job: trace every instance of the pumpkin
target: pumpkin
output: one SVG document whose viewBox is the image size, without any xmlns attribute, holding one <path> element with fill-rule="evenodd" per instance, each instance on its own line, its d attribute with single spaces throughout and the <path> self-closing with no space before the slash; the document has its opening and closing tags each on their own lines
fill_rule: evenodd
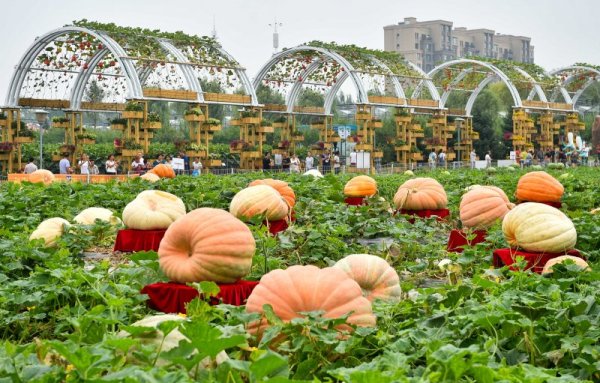
<svg viewBox="0 0 600 383">
<path fill-rule="evenodd" d="M 175 173 L 173 168 L 172 167 L 165 164 L 159 164 L 152 168 L 149 172 L 149 173 L 153 173 L 161 178 L 173 178 L 175 177 Z"/>
<path fill-rule="evenodd" d="M 413 176 L 415 175 L 413 171 L 411 170 L 406 170 L 404 173 L 404 175 L 409 176 Z"/>
<path fill-rule="evenodd" d="M 460 218 L 464 227 L 479 229 L 486 229 L 492 226 L 497 220 L 501 220 L 515 205 L 510 203 L 507 196 L 501 189 L 494 186 L 477 186 L 463 195 L 460 204 Z"/>
<path fill-rule="evenodd" d="M 243 189 L 234 196 L 230 204 L 229 211 L 236 217 L 240 219 L 248 219 L 262 214 L 268 221 L 275 221 L 285 219 L 289 212 L 289 206 L 285 200 L 273 187 L 265 185 L 257 185 Z"/>
<path fill-rule="evenodd" d="M 179 342 L 183 340 L 190 340 L 185 336 L 176 328 L 170 332 L 165 337 L 162 331 L 157 328 L 162 322 L 172 321 L 183 322 L 187 320 L 182 316 L 171 314 L 161 314 L 144 318 L 132 324 L 131 327 L 143 327 L 153 331 L 136 335 L 132 335 L 125 330 L 121 331 L 116 335 L 120 338 L 135 338 L 139 340 L 142 345 L 151 345 L 155 347 L 157 351 L 166 352 L 179 346 Z M 217 364 L 221 364 L 229 358 L 223 350 L 215 358 Z M 156 361 L 156 366 L 165 366 L 172 362 L 159 357 Z M 206 368 L 210 366 L 210 358 L 206 357 L 198 364 L 202 368 Z M 134 362 L 138 360 L 134 357 L 133 349 L 129 349 L 128 359 Z"/>
<path fill-rule="evenodd" d="M 582 270 L 591 271 L 590 267 L 586 261 L 578 257 L 568 255 L 565 255 L 554 258 L 547 261 L 542 271 L 542 274 L 549 274 L 553 272 L 552 267 L 558 264 L 563 263 L 569 260 L 573 262 Z"/>
<path fill-rule="evenodd" d="M 311 169 L 302 174 L 305 176 L 311 176 L 314 178 L 323 178 L 323 176 L 319 170 L 317 169 Z"/>
<path fill-rule="evenodd" d="M 50 171 L 45 169 L 39 169 L 29 174 L 28 179 L 29 182 L 34 183 L 43 183 L 44 185 L 48 185 L 52 183 L 53 182 L 55 178 L 54 174 Z"/>
<path fill-rule="evenodd" d="M 346 184 L 344 188 L 344 195 L 350 197 L 369 197 L 375 195 L 377 192 L 377 185 L 376 181 L 372 178 L 368 176 L 364 175 L 360 175 L 349 180 Z"/>
<path fill-rule="evenodd" d="M 114 225 L 117 225 L 121 223 L 120 219 L 114 215 L 112 211 L 108 209 L 97 207 L 92 207 L 82 210 L 78 215 L 74 217 L 73 222 L 84 225 L 90 225 L 94 224 L 96 220 L 108 222 Z"/>
<path fill-rule="evenodd" d="M 255 252 L 255 241 L 250 229 L 241 221 L 228 212 L 223 210 L 210 208 L 199 208 L 185 215 L 169 226 L 160 244 L 158 252 L 160 266 L 167 277 L 173 281 L 184 283 L 189 282 L 212 281 L 220 283 L 231 283 L 235 282 L 249 273 L 252 265 L 252 258 Z"/>
<path fill-rule="evenodd" d="M 296 197 L 293 189 L 289 186 L 287 182 L 279 180 L 271 179 L 266 179 L 256 180 L 250 183 L 249 186 L 263 185 L 267 185 L 272 187 L 279 192 L 280 195 L 285 199 L 291 209 L 295 206 L 295 201 Z"/>
<path fill-rule="evenodd" d="M 54 217 L 45 220 L 40 223 L 34 231 L 30 234 L 29 240 L 43 239 L 45 243 L 45 246 L 50 247 L 55 245 L 57 240 L 61 237 L 64 232 L 65 227 L 69 227 L 70 223 L 66 220 L 58 217 Z"/>
<path fill-rule="evenodd" d="M 561 183 L 549 174 L 543 171 L 534 171 L 526 174 L 521 177 L 518 182 L 515 195 L 519 201 L 540 202 L 559 202 L 564 192 L 564 188 Z"/>
<path fill-rule="evenodd" d="M 394 197 L 394 203 L 397 209 L 414 210 L 428 210 L 443 209 L 447 207 L 447 197 L 444 189 L 442 185 L 434 179 L 430 178 L 415 178 L 406 181 L 399 187 Z"/>
<path fill-rule="evenodd" d="M 322 269 L 311 265 L 304 266 L 294 265 L 285 270 L 277 269 L 264 275 L 249 297 L 246 304 L 246 311 L 252 313 L 263 313 L 263 305 L 270 304 L 273 308 L 274 313 L 285 322 L 301 317 L 303 312 L 322 311 L 325 318 L 337 318 L 351 313 L 346 322 L 359 326 L 374 326 L 376 321 L 375 317 L 372 312 L 371 302 L 363 296 L 360 286 L 340 268 L 330 267 Z M 268 325 L 265 319 L 250 325 L 249 331 L 253 333 L 261 330 Z M 341 329 L 350 329 L 347 325 Z"/>
<path fill-rule="evenodd" d="M 122 217 L 124 223 L 128 228 L 142 230 L 150 230 L 165 229 L 177 219 L 186 214 L 184 202 L 176 196 L 166 192 L 154 190 L 147 190 L 142 192 L 131 202 L 127 205 L 123 211 Z"/>
<path fill-rule="evenodd" d="M 395 270 L 383 259 L 377 256 L 366 254 L 352 254 L 338 261 L 334 266 L 344 271 L 350 277 L 358 283 L 362 290 L 363 295 L 370 301 L 377 299 L 396 301 L 400 300 L 402 291 L 399 282 L 399 277 Z"/>
<path fill-rule="evenodd" d="M 547 253 L 560 253 L 571 249 L 575 246 L 577 238 L 575 227 L 569 218 L 559 210 L 555 208 L 544 204 L 532 202 L 519 204 L 506 215 L 503 220 L 502 228 L 505 238 L 511 247 L 521 247 L 527 251 Z"/>
<path fill-rule="evenodd" d="M 154 173 L 148 172 L 140 176 L 140 178 L 149 182 L 153 183 L 159 181 L 161 178 L 157 175 Z"/>
</svg>

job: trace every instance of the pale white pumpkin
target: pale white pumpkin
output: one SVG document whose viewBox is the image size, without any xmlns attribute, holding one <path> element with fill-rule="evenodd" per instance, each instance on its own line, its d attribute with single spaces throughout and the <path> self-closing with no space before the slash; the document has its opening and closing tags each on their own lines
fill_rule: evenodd
<svg viewBox="0 0 600 383">
<path fill-rule="evenodd" d="M 138 336 L 133 336 L 133 338 L 139 339 L 143 345 L 153 345 L 162 352 L 168 351 L 174 348 L 178 347 L 180 340 L 190 340 L 182 334 L 178 329 L 174 329 L 165 337 L 162 332 L 158 329 L 158 325 L 167 321 L 175 321 L 182 322 L 186 320 L 184 316 L 172 314 L 162 314 L 160 315 L 150 316 L 132 324 L 132 326 L 156 329 L 155 332 L 143 334 Z M 228 355 L 222 350 L 216 357 L 216 363 L 220 364 L 228 359 Z M 200 368 L 207 368 L 210 364 L 210 359 L 207 357 L 200 362 Z M 156 364 L 158 367 L 167 365 L 170 362 L 158 357 Z M 123 338 L 128 337 L 132 337 L 127 331 L 123 330 L 117 336 Z M 129 359 L 136 361 L 132 354 L 130 349 Z"/>
<path fill-rule="evenodd" d="M 564 255 L 548 260 L 544 266 L 542 274 L 548 274 L 553 272 L 552 267 L 558 264 L 563 263 L 569 260 L 574 262 L 581 270 L 591 271 L 590 267 L 586 261 L 578 257 L 568 255 Z"/>
<path fill-rule="evenodd" d="M 57 240 L 62 236 L 64 232 L 66 227 L 68 228 L 70 224 L 66 219 L 55 217 L 44 220 L 37 227 L 31 234 L 29 238 L 30 240 L 41 239 L 45 240 L 45 245 L 48 247 L 54 246 Z"/>
<path fill-rule="evenodd" d="M 147 190 L 142 192 L 131 202 L 127 205 L 123 211 L 122 217 L 124 223 L 128 228 L 140 230 L 154 230 L 165 229 L 177 219 L 186 214 L 186 210 L 183 201 L 176 196 L 166 192 L 155 190 Z"/>
<path fill-rule="evenodd" d="M 302 174 L 305 176 L 311 176 L 315 178 L 323 178 L 323 176 L 319 170 L 317 169 L 311 169 Z"/>
<path fill-rule="evenodd" d="M 154 173 L 148 172 L 140 176 L 140 178 L 152 183 L 159 181 L 162 178 Z"/>
<path fill-rule="evenodd" d="M 377 256 L 366 254 L 351 254 L 340 260 L 333 267 L 342 269 L 346 274 L 357 282 L 363 291 L 363 296 L 370 301 L 377 299 L 392 301 L 396 301 L 400 300 L 402 291 L 399 282 L 399 277 L 396 271 L 383 259 Z"/>
<path fill-rule="evenodd" d="M 577 240 L 577 234 L 574 226 L 572 222 L 566 215 L 556 208 L 540 203 L 529 202 L 520 204 L 505 215 L 502 227 L 505 238 L 511 247 L 519 247 L 531 252 L 554 253 L 560 253 L 574 248 Z"/>
<path fill-rule="evenodd" d="M 117 217 L 116 217 L 112 211 L 108 209 L 99 207 L 90 207 L 82 211 L 76 216 L 73 219 L 74 222 L 79 224 L 86 225 L 90 225 L 94 224 L 96 220 L 108 222 L 114 225 L 119 225 L 122 221 Z"/>
</svg>

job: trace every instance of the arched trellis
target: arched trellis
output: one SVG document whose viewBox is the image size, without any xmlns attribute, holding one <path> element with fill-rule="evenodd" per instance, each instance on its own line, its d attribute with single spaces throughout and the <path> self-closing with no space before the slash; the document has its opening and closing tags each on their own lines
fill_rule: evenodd
<svg viewBox="0 0 600 383">
<path fill-rule="evenodd" d="M 75 110 L 79 109 L 88 83 L 96 67 L 101 60 L 110 54 L 122 69 L 122 75 L 126 83 L 126 98 L 139 100 L 152 99 L 144 96 L 143 81 L 150 74 L 148 68 L 138 71 L 135 61 L 144 59 L 129 56 L 124 48 L 108 33 L 81 26 L 67 26 L 49 32 L 38 38 L 25 52 L 17 64 L 11 79 L 5 101 L 6 107 L 17 107 L 24 82 L 36 59 L 46 46 L 62 36 L 74 33 L 84 33 L 90 35 L 105 47 L 97 51 L 89 59 L 87 68 L 80 68 L 70 88 L 70 109 Z M 228 103 L 219 101 L 205 100 L 202 87 L 192 68 L 196 63 L 191 62 L 180 49 L 175 46 L 172 42 L 164 38 L 153 37 L 164 52 L 171 55 L 176 61 L 172 63 L 177 66 L 181 71 L 187 90 L 197 93 L 197 100 L 181 100 L 184 101 L 195 101 L 201 103 Z M 232 68 L 241 84 L 245 93 L 250 96 L 249 105 L 258 105 L 256 94 L 244 68 L 240 67 L 230 54 L 218 46 L 218 54 L 237 65 Z"/>
<path fill-rule="evenodd" d="M 597 68 L 581 65 L 574 65 L 561 68 L 549 72 L 550 76 L 560 77 L 560 86 L 557 92 L 553 92 L 551 99 L 552 101 L 556 101 L 558 97 L 558 93 L 560 93 L 565 102 L 572 104 L 574 106 L 576 105 L 580 97 L 585 91 L 585 90 L 595 82 L 600 80 L 600 70 L 596 69 Z M 573 90 L 571 93 L 567 88 L 571 85 L 573 85 Z M 580 81 L 582 79 L 585 81 Z"/>
</svg>

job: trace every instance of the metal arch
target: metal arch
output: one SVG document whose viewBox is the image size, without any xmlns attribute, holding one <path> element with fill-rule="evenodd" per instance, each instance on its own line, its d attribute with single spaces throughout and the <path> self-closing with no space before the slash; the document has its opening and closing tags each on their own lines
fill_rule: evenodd
<svg viewBox="0 0 600 383">
<path fill-rule="evenodd" d="M 350 75 L 345 71 L 340 74 L 335 83 L 326 95 L 324 105 L 324 113 L 327 115 L 331 114 L 331 110 L 335 97 L 343 84 Z"/>
<path fill-rule="evenodd" d="M 103 49 L 97 52 L 91 59 L 88 64 L 89 69 L 85 69 L 79 72 L 76 79 L 71 92 L 70 103 L 70 108 L 76 110 L 80 108 L 83 97 L 84 90 L 90 78 L 93 73 L 94 69 L 109 51 L 107 48 L 103 48 Z"/>
<path fill-rule="evenodd" d="M 169 41 L 165 39 L 156 39 L 162 48 L 173 55 L 180 64 L 177 65 L 181 70 L 187 83 L 188 83 L 189 89 L 197 93 L 197 100 L 200 104 L 204 102 L 203 90 L 199 81 L 194 74 L 194 73 L 188 64 L 190 63 L 186 56 L 177 48 Z"/>
<path fill-rule="evenodd" d="M 527 78 L 533 85 L 533 88 L 527 98 L 527 100 L 532 100 L 536 93 L 537 93 L 540 98 L 540 101 L 545 102 L 547 102 L 547 98 L 544 91 L 534 78 L 528 73 L 522 69 L 516 66 L 513 66 L 514 71 L 515 70 L 523 76 Z"/>
<path fill-rule="evenodd" d="M 574 95 L 572 99 L 572 104 L 574 108 L 578 101 L 581 96 L 589 86 L 590 86 L 595 82 L 599 80 L 589 79 L 588 80 Z"/>
<path fill-rule="evenodd" d="M 287 96 L 286 103 L 287 109 L 287 113 L 292 113 L 296 100 L 301 92 L 303 82 L 295 82 Z M 303 79 L 308 77 L 322 65 L 326 63 L 326 61 L 322 61 L 320 57 L 314 61 L 301 73 L 300 77 Z"/>
<path fill-rule="evenodd" d="M 433 69 L 428 73 L 428 77 L 433 78 L 434 75 L 441 70 L 454 65 L 461 64 L 470 63 L 481 66 L 490 70 L 507 86 L 515 104 L 514 107 L 523 107 L 522 101 L 517 89 L 508 77 L 499 69 L 493 65 L 488 63 L 476 60 L 468 59 L 457 59 L 459 60 L 454 60 L 443 63 Z M 417 92 L 417 89 L 414 91 Z"/>
<path fill-rule="evenodd" d="M 463 79 L 470 73 L 473 71 L 473 68 L 466 68 L 460 72 L 459 75 L 448 85 L 451 87 L 457 84 Z M 449 90 L 444 90 L 444 92 L 441 97 L 440 104 L 441 107 L 444 108 L 448 98 L 451 93 L 451 89 L 447 89 Z"/>
<path fill-rule="evenodd" d="M 373 62 L 389 74 L 385 77 L 389 77 L 391 79 L 394 86 L 396 97 L 400 98 L 405 100 L 404 106 L 406 103 L 406 98 L 405 93 L 402 86 L 399 81 L 397 77 L 389 68 L 386 64 L 382 62 L 378 59 L 373 56 L 368 55 L 372 62 Z"/>
<path fill-rule="evenodd" d="M 358 94 L 359 103 L 364 104 L 368 104 L 368 94 L 361 79 L 356 73 L 355 68 L 342 56 L 334 51 L 318 47 L 316 47 L 301 45 L 281 52 L 274 55 L 260 70 L 254 80 L 254 89 L 257 89 L 271 68 L 277 63 L 294 53 L 301 51 L 315 51 L 336 61 L 348 74 L 352 79 Z M 304 77 L 302 83 L 307 80 Z"/>
<path fill-rule="evenodd" d="M 490 83 L 494 81 L 498 78 L 495 74 L 494 76 L 489 76 L 480 82 L 468 99 L 466 105 L 465 110 L 466 116 L 471 116 L 471 114 L 472 108 L 476 99 L 481 91 Z"/>
<path fill-rule="evenodd" d="M 581 93 L 580 94 L 578 90 L 575 94 L 572 99 L 565 87 L 576 75 L 570 75 L 566 80 L 562 82 L 560 86 L 560 90 L 563 95 L 566 101 L 574 106 L 578 99 L 585 89 L 591 85 L 595 81 L 600 81 L 598 80 L 593 80 L 589 81 L 580 89 Z M 594 73 L 600 76 L 600 71 L 595 68 L 586 66 L 576 65 L 560 68 L 553 71 L 549 72 L 549 75 L 558 75 L 559 73 L 571 70 L 582 70 Z M 574 98 L 577 96 L 577 99 Z"/>
<path fill-rule="evenodd" d="M 116 60 L 120 63 L 124 71 L 125 77 L 128 84 L 128 90 L 130 98 L 141 98 L 143 94 L 140 81 L 134 66 L 132 60 L 126 57 L 126 53 L 123 48 L 106 33 L 96 31 L 86 28 L 71 26 L 56 29 L 47 33 L 41 37 L 37 38 L 31 46 L 26 51 L 19 61 L 11 79 L 5 102 L 7 106 L 17 106 L 20 92 L 25 78 L 35 59 L 44 47 L 58 37 L 71 32 L 81 32 L 89 34 L 96 38 L 114 55 Z"/>
<path fill-rule="evenodd" d="M 241 68 L 236 68 L 235 72 L 237 76 L 241 81 L 244 86 L 246 93 L 251 96 L 252 106 L 259 106 L 258 100 L 255 89 L 247 74 L 245 69 Z M 236 59 L 232 56 L 219 45 L 217 48 L 220 54 L 239 65 Z"/>
<path fill-rule="evenodd" d="M 429 77 L 427 73 L 423 71 L 420 67 L 413 63 L 405 60 L 404 63 L 410 66 L 414 70 L 416 71 L 424 77 L 415 88 L 411 97 L 413 99 L 417 98 L 420 94 L 423 84 L 427 86 L 430 94 L 435 101 L 441 101 L 441 98 L 437 89 L 431 78 Z"/>
</svg>

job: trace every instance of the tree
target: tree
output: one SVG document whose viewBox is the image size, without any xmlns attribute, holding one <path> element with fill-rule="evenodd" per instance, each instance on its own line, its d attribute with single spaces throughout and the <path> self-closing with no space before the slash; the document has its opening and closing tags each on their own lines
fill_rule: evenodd
<svg viewBox="0 0 600 383">
<path fill-rule="evenodd" d="M 508 153 L 508 149 L 503 139 L 503 120 L 500 113 L 502 110 L 502 101 L 495 91 L 485 89 L 477 98 L 474 104 L 472 112 L 473 116 L 473 127 L 475 131 L 479 132 L 480 138 L 474 142 L 474 147 L 477 153 L 481 156 L 488 151 L 492 151 L 492 157 L 496 159 L 506 157 Z"/>
<path fill-rule="evenodd" d="M 86 92 L 85 97 L 86 100 L 93 103 L 101 103 L 104 98 L 105 92 L 96 80 L 92 80 Z M 91 119 L 93 123 L 94 128 L 96 128 L 98 123 L 98 119 L 99 115 L 94 111 L 91 115 Z"/>
</svg>

